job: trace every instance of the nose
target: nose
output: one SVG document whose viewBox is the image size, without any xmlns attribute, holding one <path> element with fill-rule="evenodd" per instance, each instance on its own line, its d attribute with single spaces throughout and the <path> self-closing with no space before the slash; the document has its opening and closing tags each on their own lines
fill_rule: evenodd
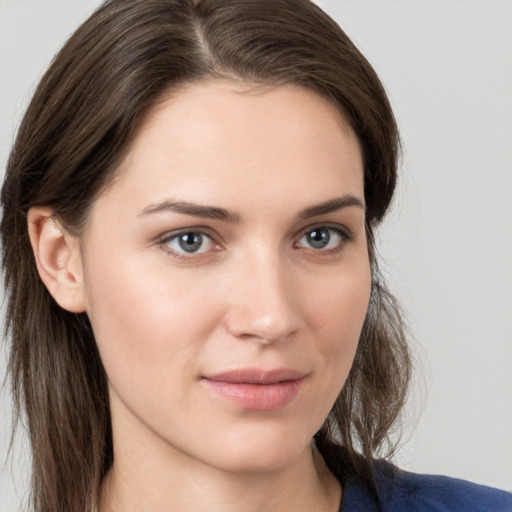
<svg viewBox="0 0 512 512">
<path fill-rule="evenodd" d="M 243 259 L 232 274 L 229 307 L 226 318 L 226 326 L 231 335 L 241 339 L 253 340 L 266 345 L 272 344 L 289 338 L 300 328 L 300 313 L 297 295 L 294 291 L 294 282 L 292 274 L 276 254 L 264 254 L 262 250 L 257 254 L 253 254 L 251 258 Z"/>
</svg>

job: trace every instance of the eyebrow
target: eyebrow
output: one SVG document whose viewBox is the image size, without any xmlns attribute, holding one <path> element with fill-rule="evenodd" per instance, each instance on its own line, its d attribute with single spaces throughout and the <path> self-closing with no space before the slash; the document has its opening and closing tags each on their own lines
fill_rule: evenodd
<svg viewBox="0 0 512 512">
<path fill-rule="evenodd" d="M 330 213 L 348 207 L 357 207 L 365 210 L 364 202 L 352 195 L 346 195 L 342 197 L 333 199 L 320 204 L 308 208 L 299 213 L 299 218 L 303 220 L 313 217 Z"/>
<path fill-rule="evenodd" d="M 181 201 L 170 201 L 166 200 L 155 204 L 150 205 L 143 209 L 137 216 L 141 216 L 164 212 L 170 212 L 192 216 L 199 217 L 236 223 L 240 222 L 240 216 L 238 213 L 232 212 L 223 208 L 203 205 Z"/>
<path fill-rule="evenodd" d="M 169 212 L 210 219 L 225 221 L 231 223 L 239 223 L 241 219 L 240 214 L 223 208 L 198 204 L 184 201 L 174 201 L 166 200 L 155 204 L 152 204 L 144 208 L 137 216 L 143 216 L 165 212 Z M 357 207 L 365 210 L 364 202 L 352 195 L 346 195 L 342 197 L 333 199 L 305 209 L 298 214 L 297 218 L 304 220 L 317 216 L 327 214 L 348 207 Z"/>
</svg>

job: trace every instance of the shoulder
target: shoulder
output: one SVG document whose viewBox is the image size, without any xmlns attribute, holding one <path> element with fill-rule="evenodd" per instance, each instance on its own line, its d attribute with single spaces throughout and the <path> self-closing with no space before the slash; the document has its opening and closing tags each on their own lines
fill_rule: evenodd
<svg viewBox="0 0 512 512">
<path fill-rule="evenodd" d="M 373 464 L 374 484 L 368 484 L 343 467 L 348 463 L 342 449 L 332 449 L 328 459 L 330 468 L 340 481 L 343 489 L 340 512 L 512 512 L 512 493 L 458 479 L 445 476 L 420 474 L 403 471 L 385 460 L 375 460 Z"/>
<path fill-rule="evenodd" d="M 386 512 L 512 512 L 512 494 L 507 492 L 459 479 L 436 475 L 424 475 L 403 471 L 388 463 L 379 461 L 376 465 L 375 472 L 381 508 Z"/>
</svg>

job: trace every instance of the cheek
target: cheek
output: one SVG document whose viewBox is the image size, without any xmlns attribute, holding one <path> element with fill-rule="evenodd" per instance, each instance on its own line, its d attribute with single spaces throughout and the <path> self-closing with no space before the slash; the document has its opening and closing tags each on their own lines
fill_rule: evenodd
<svg viewBox="0 0 512 512">
<path fill-rule="evenodd" d="M 327 283 L 323 283 L 321 292 L 312 295 L 310 310 L 312 317 L 311 322 L 323 327 L 326 334 L 325 338 L 331 340 L 339 338 L 357 343 L 362 326 L 367 312 L 371 289 L 371 273 L 369 263 L 363 260 L 358 264 L 350 266 L 349 271 L 333 274 Z"/>
<path fill-rule="evenodd" d="M 317 333 L 318 350 L 322 353 L 325 365 L 326 380 L 331 388 L 330 396 L 335 398 L 343 386 L 353 363 L 363 325 L 368 307 L 371 289 L 371 273 L 369 263 L 362 259 L 360 264 L 351 266 L 350 272 L 342 273 L 332 279 L 328 285 L 324 284 L 323 293 L 317 293 L 310 304 L 308 322 Z"/>
<path fill-rule="evenodd" d="M 177 377 L 178 372 L 194 375 L 195 371 L 194 364 L 198 361 L 204 334 L 216 321 L 216 311 L 213 303 L 205 299 L 204 290 L 175 274 L 171 278 L 169 270 L 153 264 L 141 265 L 139 260 L 136 267 L 127 259 L 117 258 L 114 266 L 104 262 L 89 269 L 88 292 L 88 312 L 105 369 L 111 384 L 121 394 L 136 397 L 144 386 L 158 389 L 164 378 L 167 382 L 174 377 L 178 390 L 181 382 Z"/>
</svg>

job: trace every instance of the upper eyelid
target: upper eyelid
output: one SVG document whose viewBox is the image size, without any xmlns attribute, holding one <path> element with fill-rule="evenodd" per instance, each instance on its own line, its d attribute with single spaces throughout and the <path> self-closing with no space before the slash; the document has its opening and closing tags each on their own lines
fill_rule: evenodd
<svg viewBox="0 0 512 512">
<path fill-rule="evenodd" d="M 202 227 L 203 228 L 183 228 L 169 231 L 156 238 L 156 243 L 159 248 L 164 251 L 170 256 L 179 261 L 191 263 L 205 258 L 211 253 L 216 251 L 209 250 L 196 252 L 179 251 L 170 247 L 170 243 L 181 235 L 189 233 L 198 233 L 209 238 L 214 247 L 224 246 L 218 242 L 216 238 L 206 231 L 211 231 L 210 229 Z"/>
<path fill-rule="evenodd" d="M 341 233 L 350 239 L 354 237 L 353 231 L 346 226 L 342 224 L 334 222 L 318 222 L 304 227 L 296 233 L 295 238 L 299 239 L 308 233 L 316 229 L 323 228 L 331 229 Z"/>
<path fill-rule="evenodd" d="M 179 228 L 177 229 L 168 231 L 162 234 L 157 237 L 157 241 L 161 243 L 175 238 L 183 234 L 190 233 L 198 233 L 202 235 L 206 236 L 213 240 L 214 242 L 219 243 L 219 238 L 223 238 L 211 229 L 205 226 L 194 226 L 192 227 Z"/>
</svg>

